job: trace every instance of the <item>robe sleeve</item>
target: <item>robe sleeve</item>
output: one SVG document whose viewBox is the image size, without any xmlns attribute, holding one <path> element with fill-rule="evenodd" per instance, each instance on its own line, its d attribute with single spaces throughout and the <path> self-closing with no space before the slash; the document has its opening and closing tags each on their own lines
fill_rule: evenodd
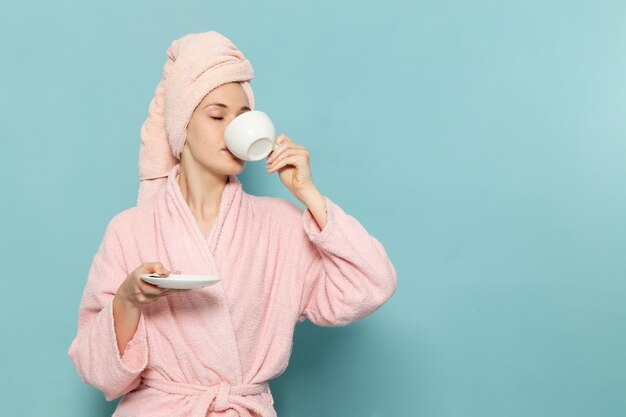
<svg viewBox="0 0 626 417">
<path fill-rule="evenodd" d="M 344 326 L 369 315 L 382 306 L 393 294 L 397 287 L 397 276 L 396 271 L 381 243 L 369 234 L 363 226 L 353 217 L 347 214 L 336 204 L 324 196 L 326 203 L 327 223 L 322 231 L 308 209 L 302 214 L 304 263 L 304 269 L 298 321 L 309 320 L 319 326 Z"/>
<path fill-rule="evenodd" d="M 141 314 L 136 332 L 121 355 L 117 346 L 113 317 L 112 300 L 119 286 L 128 275 L 119 238 L 115 231 L 116 217 L 108 225 L 102 242 L 92 262 L 79 307 L 77 335 L 71 344 L 68 353 L 75 366 L 82 381 L 102 391 L 109 402 L 139 386 L 141 373 L 147 365 L 148 353 L 144 315 Z"/>
</svg>

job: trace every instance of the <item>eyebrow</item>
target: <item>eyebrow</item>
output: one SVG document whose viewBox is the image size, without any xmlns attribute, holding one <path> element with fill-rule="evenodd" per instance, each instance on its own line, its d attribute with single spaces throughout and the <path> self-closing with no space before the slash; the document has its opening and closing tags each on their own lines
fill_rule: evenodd
<svg viewBox="0 0 626 417">
<path fill-rule="evenodd" d="M 217 106 L 225 108 L 229 108 L 228 107 L 226 104 L 220 103 L 209 103 L 211 104 L 207 104 L 204 108 L 212 106 Z M 252 110 L 247 106 L 245 106 L 240 109 L 241 110 Z"/>
</svg>

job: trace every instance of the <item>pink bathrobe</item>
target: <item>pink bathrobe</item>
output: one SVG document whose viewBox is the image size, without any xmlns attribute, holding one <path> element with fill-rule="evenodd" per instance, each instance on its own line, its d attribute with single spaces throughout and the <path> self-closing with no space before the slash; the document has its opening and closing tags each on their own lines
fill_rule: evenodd
<svg viewBox="0 0 626 417">
<path fill-rule="evenodd" d="M 277 416 L 267 381 L 285 372 L 291 352 L 294 326 L 306 318 L 319 326 L 343 326 L 371 314 L 391 297 L 397 287 L 396 272 L 383 247 L 361 224 L 325 196 L 328 223 L 321 232 L 311 213 L 286 200 L 246 194 L 236 176 L 230 176 L 223 193 L 217 218 L 208 236 L 204 236 L 182 194 L 177 181 L 180 165 L 175 165 L 153 203 L 128 209 L 118 214 L 109 222 L 102 242 L 92 262 L 80 306 L 77 335 L 70 346 L 69 354 L 82 380 L 102 391 L 108 401 L 124 395 L 113 416 L 124 417 L 194 416 Z M 218 276 L 222 280 L 213 286 L 170 294 L 143 308 L 136 333 L 122 354 L 117 349 L 112 311 L 112 299 L 118 288 L 130 273 L 145 262 L 160 262 L 170 271 Z"/>
</svg>

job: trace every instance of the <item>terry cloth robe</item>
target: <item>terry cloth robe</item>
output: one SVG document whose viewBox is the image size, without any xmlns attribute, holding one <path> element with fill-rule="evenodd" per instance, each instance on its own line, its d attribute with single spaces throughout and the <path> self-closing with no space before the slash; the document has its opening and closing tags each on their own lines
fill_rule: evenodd
<svg viewBox="0 0 626 417">
<path fill-rule="evenodd" d="M 371 314 L 391 297 L 397 286 L 396 272 L 383 247 L 361 224 L 326 197 L 327 225 L 321 230 L 310 212 L 284 199 L 246 194 L 236 176 L 230 176 L 223 192 L 215 222 L 207 236 L 203 235 L 180 190 L 177 180 L 180 164 L 170 170 L 166 183 L 151 203 L 130 208 L 114 216 L 107 225 L 104 237 L 92 262 L 79 308 L 78 332 L 69 349 L 69 354 L 83 382 L 101 390 L 109 401 L 124 395 L 113 415 L 119 417 L 200 416 L 277 416 L 267 381 L 285 372 L 291 353 L 294 328 L 298 322 L 307 319 L 319 326 L 343 326 Z M 131 272 L 145 262 L 160 262 L 170 271 L 218 276 L 222 281 L 209 287 L 172 293 L 142 308 L 137 330 L 123 352 L 118 352 L 112 312 L 112 300 L 119 286 Z"/>
</svg>

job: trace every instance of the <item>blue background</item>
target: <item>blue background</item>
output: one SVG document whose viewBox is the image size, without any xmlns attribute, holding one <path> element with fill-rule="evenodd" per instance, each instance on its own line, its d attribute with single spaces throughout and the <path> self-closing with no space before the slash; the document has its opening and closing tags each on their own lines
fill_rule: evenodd
<svg viewBox="0 0 626 417">
<path fill-rule="evenodd" d="M 307 321 L 297 327 L 289 369 L 271 384 L 279 417 L 487 416 L 626 416 L 626 3 L 619 1 L 473 1 L 449 0 L 387 1 L 374 4 L 328 1 L 207 2 L 193 1 L 4 1 L 0 18 L 0 129 L 5 193 L 0 206 L 0 266 L 2 270 L 0 416 L 110 416 L 117 402 L 107 403 L 101 393 L 81 382 L 66 352 L 76 332 L 78 306 L 90 264 L 110 218 L 136 203 L 139 135 L 171 41 L 187 33 L 217 30 L 231 39 L 254 64 L 257 107 L 271 115 L 278 130 L 310 149 L 313 177 L 319 189 L 357 219 L 384 244 L 398 272 L 398 292 L 376 314 L 343 328 L 320 328 Z M 275 174 L 266 174 L 261 163 L 249 163 L 240 178 L 247 192 L 293 199 Z"/>
</svg>

